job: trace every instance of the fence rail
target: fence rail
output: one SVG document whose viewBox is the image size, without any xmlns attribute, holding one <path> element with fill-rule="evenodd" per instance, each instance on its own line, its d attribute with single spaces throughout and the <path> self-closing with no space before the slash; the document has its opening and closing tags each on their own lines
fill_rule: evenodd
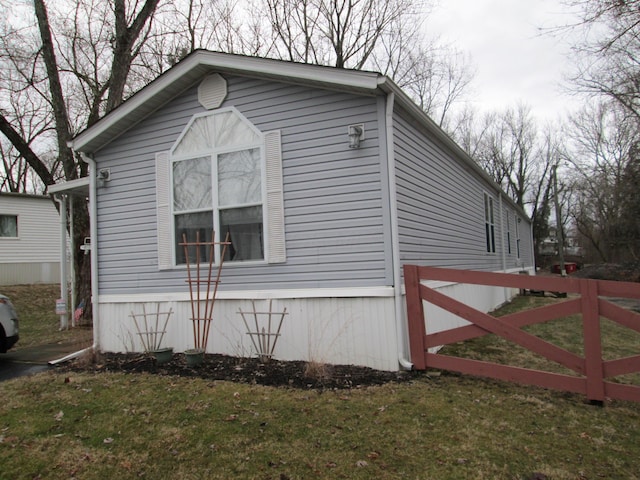
<svg viewBox="0 0 640 480">
<path fill-rule="evenodd" d="M 610 302 L 606 297 L 640 299 L 640 284 L 632 283 L 572 278 L 544 277 L 447 269 L 404 265 L 404 272 L 411 357 L 415 369 L 436 368 L 582 394 L 592 401 L 603 401 L 608 398 L 640 402 L 640 386 L 612 382 L 605 379 L 621 375 L 640 372 L 640 354 L 613 360 L 603 361 L 600 316 L 605 317 L 627 328 L 640 332 L 640 315 Z M 577 298 L 546 306 L 497 318 L 484 313 L 426 286 L 421 282 L 427 280 L 440 281 L 572 294 L 579 294 Z M 575 372 L 577 376 L 561 374 L 451 356 L 429 352 L 430 348 L 488 335 L 494 334 L 538 354 Z M 522 327 L 545 322 L 575 314 L 582 314 L 584 357 L 577 355 L 524 331 Z M 431 303 L 468 321 L 469 325 L 427 335 L 424 302 Z"/>
</svg>

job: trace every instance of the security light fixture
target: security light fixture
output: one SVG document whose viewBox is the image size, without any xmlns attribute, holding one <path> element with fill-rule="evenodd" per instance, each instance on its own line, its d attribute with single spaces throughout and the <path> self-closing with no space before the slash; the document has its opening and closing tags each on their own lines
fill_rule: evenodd
<svg viewBox="0 0 640 480">
<path fill-rule="evenodd" d="M 357 125 L 350 125 L 348 128 L 349 144 L 349 148 L 359 148 L 361 143 L 364 139 L 364 124 L 359 124 Z"/>
<path fill-rule="evenodd" d="M 105 186 L 105 183 L 110 181 L 111 179 L 111 173 L 109 168 L 106 168 L 98 170 L 97 174 L 97 178 L 98 186 L 102 187 Z"/>
</svg>

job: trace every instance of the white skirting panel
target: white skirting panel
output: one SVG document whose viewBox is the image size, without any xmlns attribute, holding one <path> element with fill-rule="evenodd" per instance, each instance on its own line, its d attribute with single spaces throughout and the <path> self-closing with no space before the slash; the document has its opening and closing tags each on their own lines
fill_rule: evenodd
<svg viewBox="0 0 640 480">
<path fill-rule="evenodd" d="M 425 282 L 425 285 L 435 289 L 439 292 L 483 312 L 489 312 L 506 303 L 519 293 L 517 289 L 478 285 L 462 284 L 438 284 L 435 282 Z M 423 301 L 423 305 L 425 313 L 425 322 L 427 334 L 434 333 L 462 326 L 469 325 L 467 321 L 430 303 Z"/>
<path fill-rule="evenodd" d="M 254 319 L 246 313 L 252 311 L 252 297 L 259 312 L 267 312 L 271 299 L 273 312 L 287 311 L 274 352 L 274 358 L 284 360 L 316 361 L 321 363 L 362 365 L 381 370 L 395 371 L 399 369 L 398 357 L 408 353 L 398 351 L 398 343 L 405 344 L 407 339 L 398 340 L 392 287 L 381 287 L 373 289 L 296 291 L 219 292 L 221 297 L 216 300 L 207 348 L 207 352 L 243 357 L 255 356 L 257 353 L 240 314 L 240 308 L 251 323 Z M 148 313 L 155 312 L 158 305 L 162 311 L 173 310 L 162 345 L 180 352 L 194 347 L 191 306 L 187 293 L 174 294 L 134 294 L 101 296 L 99 300 L 99 349 L 110 352 L 143 352 L 143 346 L 132 317 L 132 311 L 140 319 L 144 307 Z M 516 295 L 518 290 L 474 285 L 426 282 L 439 291 L 484 312 L 491 311 Z M 432 333 L 468 324 L 465 320 L 425 302 L 425 317 L 427 332 Z M 266 316 L 260 315 L 259 329 L 268 329 Z M 277 330 L 278 314 L 272 317 L 272 333 Z M 406 320 L 402 319 L 402 331 L 406 331 Z M 154 323 L 151 329 L 155 329 L 155 317 L 147 316 Z"/>
<path fill-rule="evenodd" d="M 278 298 L 274 290 L 267 297 L 272 299 L 272 311 L 281 313 L 285 307 L 288 313 L 284 319 L 273 358 L 284 360 L 316 361 L 321 363 L 362 365 L 382 370 L 398 370 L 398 361 L 394 301 L 389 288 L 385 296 L 359 297 L 301 298 Z M 119 352 L 139 352 L 144 349 L 130 313 L 142 314 L 144 304 L 147 312 L 155 312 L 158 301 L 162 311 L 173 310 L 162 346 L 171 346 L 177 353 L 194 347 L 191 306 L 188 299 L 169 298 L 163 302 L 156 295 L 136 295 L 126 295 L 126 299 L 106 298 L 101 297 L 99 303 L 99 346 L 102 351 Z M 207 352 L 243 357 L 254 356 L 256 352 L 239 311 L 248 312 L 253 310 L 251 300 L 225 298 L 216 300 L 207 348 Z M 269 299 L 263 298 L 254 301 L 258 311 L 264 312 L 268 311 Z M 260 329 L 267 329 L 266 316 L 260 316 Z M 276 331 L 279 315 L 272 317 L 272 331 Z"/>
</svg>

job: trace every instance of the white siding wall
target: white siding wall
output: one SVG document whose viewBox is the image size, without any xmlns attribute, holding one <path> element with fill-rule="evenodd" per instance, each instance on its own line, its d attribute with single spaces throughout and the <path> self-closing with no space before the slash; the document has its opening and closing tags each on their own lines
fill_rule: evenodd
<svg viewBox="0 0 640 480">
<path fill-rule="evenodd" d="M 0 215 L 18 215 L 18 238 L 12 238 L 0 237 L 0 285 L 35 283 L 59 283 L 60 228 L 58 213 L 49 197 L 9 194 L 0 194 Z"/>
</svg>

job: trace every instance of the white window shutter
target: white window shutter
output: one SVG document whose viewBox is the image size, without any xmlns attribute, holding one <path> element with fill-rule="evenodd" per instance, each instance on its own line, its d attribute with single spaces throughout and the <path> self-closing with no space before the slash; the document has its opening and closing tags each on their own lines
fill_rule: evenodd
<svg viewBox="0 0 640 480">
<path fill-rule="evenodd" d="M 265 132 L 266 181 L 267 223 L 267 230 L 268 246 L 267 259 L 268 263 L 286 263 L 285 232 L 282 169 L 281 136 L 279 131 Z"/>
<path fill-rule="evenodd" d="M 173 268 L 172 253 L 173 246 L 171 210 L 170 206 L 171 192 L 170 157 L 168 152 L 160 152 L 156 154 L 156 197 L 157 219 L 157 236 L 158 258 L 158 265 L 160 270 Z"/>
</svg>

